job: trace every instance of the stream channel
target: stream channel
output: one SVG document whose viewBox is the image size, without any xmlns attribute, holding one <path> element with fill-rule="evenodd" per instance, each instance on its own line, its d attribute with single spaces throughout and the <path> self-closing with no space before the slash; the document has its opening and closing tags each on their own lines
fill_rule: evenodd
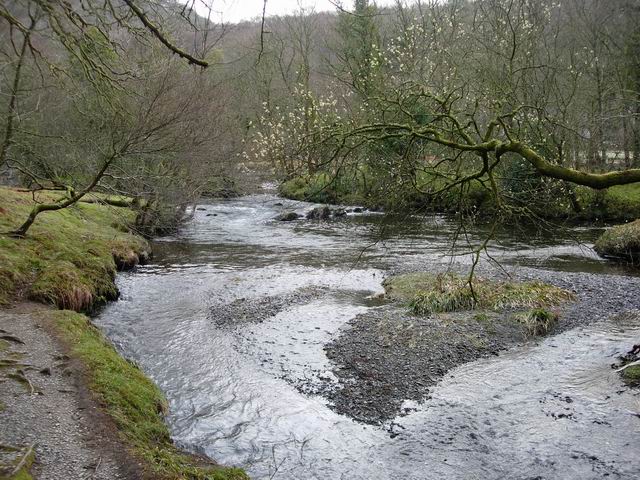
<svg viewBox="0 0 640 480">
<path fill-rule="evenodd" d="M 382 309 L 404 309 L 381 301 L 382 281 L 390 272 L 468 268 L 470 256 L 452 255 L 451 238 L 458 225 L 443 216 L 392 218 L 373 212 L 355 213 L 325 221 L 277 221 L 273 218 L 285 211 L 308 212 L 314 205 L 262 194 L 201 204 L 180 234 L 155 240 L 153 262 L 118 276 L 121 299 L 108 305 L 94 320 L 123 354 L 135 362 L 159 385 L 169 401 L 168 423 L 176 444 L 211 457 L 222 464 L 242 466 L 253 479 L 425 480 L 430 479 L 640 479 L 640 394 L 625 386 L 611 367 L 640 337 L 640 276 L 599 259 L 589 247 L 600 230 L 574 227 L 548 238 L 523 231 L 501 233 L 489 251 L 505 269 L 525 278 L 537 278 L 585 290 L 585 307 L 576 308 L 564 329 L 548 337 L 512 346 L 449 369 L 421 400 L 405 401 L 402 410 L 376 422 L 359 422 L 337 411 L 323 391 L 339 387 L 334 364 L 324 349 L 351 328 L 351 322 Z M 484 260 L 480 271 L 500 270 Z M 480 239 L 483 231 L 470 231 L 469 239 Z"/>
</svg>

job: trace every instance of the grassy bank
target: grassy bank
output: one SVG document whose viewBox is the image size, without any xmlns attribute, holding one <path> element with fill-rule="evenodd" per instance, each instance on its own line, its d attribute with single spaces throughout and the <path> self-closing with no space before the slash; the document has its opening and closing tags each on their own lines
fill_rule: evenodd
<svg viewBox="0 0 640 480">
<path fill-rule="evenodd" d="M 118 298 L 114 280 L 117 267 L 125 268 L 133 265 L 148 255 L 149 247 L 145 240 L 128 232 L 127 225 L 135 218 L 132 210 L 93 203 L 79 203 L 65 209 L 41 214 L 25 239 L 12 238 L 6 235 L 0 235 L 0 304 L 5 304 L 14 298 L 26 298 L 78 311 L 88 311 L 97 304 Z M 18 226 L 27 216 L 34 202 L 31 194 L 0 187 L 0 232 L 6 232 Z M 61 193 L 36 193 L 35 201 L 55 201 Z"/>
<path fill-rule="evenodd" d="M 640 219 L 633 222 L 613 227 L 605 231 L 596 242 L 595 249 L 598 254 L 606 258 L 611 258 L 626 261 L 632 264 L 640 265 Z"/>
<path fill-rule="evenodd" d="M 586 219 L 596 219 L 611 222 L 626 222 L 635 220 L 640 218 L 640 184 L 632 184 L 621 186 L 614 186 L 602 191 L 596 191 L 585 187 L 581 187 L 576 190 L 578 201 L 584 209 Z"/>
<path fill-rule="evenodd" d="M 490 215 L 496 208 L 492 195 L 480 181 L 473 180 L 463 188 L 456 188 L 436 195 L 432 194 L 444 187 L 443 181 L 425 174 L 420 175 L 415 179 L 417 188 L 412 183 L 392 184 L 363 172 L 336 175 L 326 173 L 298 176 L 280 184 L 279 193 L 284 197 L 296 200 L 338 204 L 356 204 L 368 207 L 380 207 L 391 210 L 398 209 L 432 210 L 439 212 L 457 212 L 464 210 Z M 548 219 L 571 219 L 584 221 L 625 222 L 640 218 L 640 184 L 617 186 L 601 191 L 596 191 L 586 187 L 575 187 L 573 199 L 566 189 L 535 190 L 542 185 L 536 182 L 529 191 L 513 191 L 518 182 L 504 180 L 501 188 L 506 194 L 505 200 L 515 207 L 514 214 L 524 207 L 536 215 Z M 521 184 L 526 185 L 533 180 L 525 178 Z"/>
<path fill-rule="evenodd" d="M 97 401 L 114 421 L 123 439 L 135 457 L 141 460 L 148 479 L 238 480 L 248 478 L 241 470 L 216 466 L 199 457 L 180 452 L 172 443 L 168 429 L 163 420 L 166 402 L 161 392 L 139 369 L 120 356 L 112 346 L 81 312 L 91 311 L 97 304 L 116 298 L 118 293 L 114 282 L 116 270 L 131 267 L 149 255 L 149 246 L 144 239 L 129 232 L 127 227 L 135 218 L 132 210 L 95 203 L 79 203 L 63 210 L 45 213 L 39 216 L 26 238 L 18 239 L 0 234 L 0 302 L 6 304 L 23 299 L 35 300 L 65 309 L 53 313 L 57 331 L 72 353 L 86 368 L 87 382 Z M 0 232 L 6 232 L 20 224 L 28 214 L 34 201 L 30 194 L 0 187 Z M 59 193 L 41 193 L 36 196 L 36 201 L 55 201 Z"/>
<path fill-rule="evenodd" d="M 163 415 L 166 410 L 166 402 L 160 390 L 135 366 L 120 356 L 112 346 L 84 315 L 69 311 L 60 311 L 55 313 L 55 320 L 64 340 L 69 344 L 72 354 L 83 361 L 89 371 L 89 384 L 105 409 L 114 420 L 123 436 L 132 447 L 134 454 L 143 460 L 147 468 L 148 478 L 228 480 L 242 480 L 248 477 L 239 469 L 229 468 L 207 465 L 195 457 L 183 453 L 176 449 L 171 440 L 168 429 L 163 420 Z"/>
</svg>

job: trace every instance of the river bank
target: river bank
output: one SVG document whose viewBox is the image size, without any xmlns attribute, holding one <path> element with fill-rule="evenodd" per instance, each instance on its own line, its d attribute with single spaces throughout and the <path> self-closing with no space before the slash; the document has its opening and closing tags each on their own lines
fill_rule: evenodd
<svg viewBox="0 0 640 480">
<path fill-rule="evenodd" d="M 4 336 L 11 335 L 12 341 L 2 341 L 0 361 L 3 382 L 0 391 L 0 444 L 2 464 L 0 478 L 19 478 L 23 480 L 34 478 L 64 479 L 83 478 L 89 474 L 92 478 L 104 480 L 119 479 L 133 480 L 143 478 L 143 465 L 131 454 L 119 435 L 112 418 L 105 413 L 90 389 L 86 366 L 70 355 L 69 348 L 61 343 L 54 316 L 57 312 L 43 305 L 22 303 L 10 309 L 0 309 L 0 328 Z M 10 474 L 22 459 L 26 460 L 24 467 L 18 468 L 15 475 Z"/>
<path fill-rule="evenodd" d="M 0 440 L 4 448 L 1 468 L 13 478 L 29 478 L 29 470 L 48 478 L 81 478 L 86 471 L 94 471 L 94 478 L 176 478 L 225 480 L 248 478 L 241 470 L 221 467 L 203 457 L 182 452 L 173 443 L 165 423 L 166 403 L 160 390 L 133 364 L 124 359 L 86 316 L 76 312 L 90 312 L 119 296 L 115 281 L 116 270 L 130 269 L 150 256 L 149 242 L 127 230 L 135 215 L 131 210 L 95 203 L 80 203 L 60 211 L 41 215 L 25 239 L 0 236 L 0 316 L 3 339 L 0 343 L 3 381 L 11 386 L 3 392 L 0 414 L 4 419 Z M 0 187 L 0 230 L 7 231 L 27 215 L 33 201 L 32 194 Z M 57 311 L 24 304 L 25 300 L 41 302 L 62 309 Z M 69 435 L 75 440 L 61 441 Z M 52 193 L 37 193 L 51 198 Z M 31 423 L 37 421 L 37 429 Z"/>
<path fill-rule="evenodd" d="M 478 181 L 471 181 L 467 188 L 453 189 L 434 195 L 430 193 L 444 188 L 444 181 L 426 176 L 416 179 L 415 183 L 389 184 L 363 174 L 351 172 L 336 176 L 324 173 L 294 177 L 281 183 L 278 192 L 285 198 L 302 201 L 336 204 L 360 205 L 377 210 L 381 209 L 419 213 L 433 212 L 442 213 L 465 213 L 472 216 L 489 217 L 495 213 L 496 206 L 489 189 Z M 521 191 L 509 191 L 513 179 L 507 177 L 503 186 L 505 198 L 503 202 L 509 203 L 509 214 L 506 220 L 514 221 L 519 217 L 573 222 L 624 223 L 640 218 L 640 185 L 636 184 L 612 187 L 602 191 L 598 191 L 582 186 L 567 188 L 559 184 L 552 188 L 541 183 L 534 177 L 527 177 L 523 182 L 528 189 Z"/>
</svg>

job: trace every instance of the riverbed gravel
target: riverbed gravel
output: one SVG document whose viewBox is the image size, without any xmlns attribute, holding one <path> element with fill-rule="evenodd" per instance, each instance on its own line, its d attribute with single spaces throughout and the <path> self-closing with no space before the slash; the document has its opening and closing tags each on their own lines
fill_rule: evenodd
<svg viewBox="0 0 640 480">
<path fill-rule="evenodd" d="M 405 400 L 420 402 L 428 398 L 430 388 L 454 367 L 480 358 L 498 354 L 502 350 L 521 343 L 539 339 L 529 337 L 521 325 L 506 318 L 514 312 L 480 316 L 473 312 L 427 316 L 417 316 L 409 313 L 404 305 L 394 303 L 357 316 L 342 330 L 341 334 L 325 347 L 326 354 L 333 363 L 338 385 L 331 384 L 322 392 L 335 410 L 364 423 L 381 424 L 410 411 L 411 407 L 404 407 Z M 574 292 L 577 301 L 556 309 L 560 315 L 552 334 L 624 313 L 640 309 L 640 277 L 561 272 L 520 267 L 511 269 L 511 278 L 523 281 L 538 280 L 550 283 Z M 495 272 L 481 268 L 481 274 L 496 277 Z"/>
<path fill-rule="evenodd" d="M 249 323 L 261 323 L 283 311 L 297 305 L 308 303 L 328 293 L 326 289 L 314 287 L 304 287 L 287 294 L 280 295 L 264 296 L 237 299 L 227 304 L 223 301 L 217 302 L 209 307 L 209 316 L 217 326 L 230 328 Z"/>
</svg>

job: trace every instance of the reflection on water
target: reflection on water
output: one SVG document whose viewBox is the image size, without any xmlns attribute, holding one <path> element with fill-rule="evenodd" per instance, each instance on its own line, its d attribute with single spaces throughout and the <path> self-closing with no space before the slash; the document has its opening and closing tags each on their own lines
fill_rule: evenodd
<svg viewBox="0 0 640 480">
<path fill-rule="evenodd" d="M 170 402 L 169 423 L 177 443 L 208 454 L 222 463 L 244 466 L 253 478 L 297 479 L 454 479 L 555 479 L 638 478 L 640 430 L 638 397 L 623 389 L 609 365 L 640 333 L 637 315 L 613 323 L 605 319 L 586 327 L 569 331 L 533 346 L 517 348 L 498 357 L 461 366 L 433 389 L 433 396 L 413 413 L 394 422 L 394 439 L 386 430 L 357 423 L 330 410 L 321 397 L 300 393 L 294 386 L 299 380 L 332 375 L 322 347 L 353 317 L 376 305 L 365 298 L 380 291 L 384 271 L 401 265 L 430 265 L 451 262 L 451 241 L 456 225 L 442 217 L 392 219 L 379 215 L 354 215 L 330 222 L 276 222 L 271 219 L 288 208 L 304 214 L 311 206 L 262 195 L 206 204 L 179 235 L 156 242 L 154 263 L 119 277 L 122 299 L 109 305 L 96 321 L 125 354 L 137 362 L 162 388 Z M 504 262 L 569 272 L 578 271 L 602 274 L 603 282 L 625 272 L 598 259 L 588 247 L 599 231 L 576 228 L 550 240 L 524 232 L 503 232 L 490 251 Z M 236 324 L 218 325 L 213 318 L 231 303 L 301 291 L 310 286 L 322 293 L 274 312 L 253 311 Z M 468 238 L 477 240 L 483 233 L 477 229 Z"/>
</svg>

